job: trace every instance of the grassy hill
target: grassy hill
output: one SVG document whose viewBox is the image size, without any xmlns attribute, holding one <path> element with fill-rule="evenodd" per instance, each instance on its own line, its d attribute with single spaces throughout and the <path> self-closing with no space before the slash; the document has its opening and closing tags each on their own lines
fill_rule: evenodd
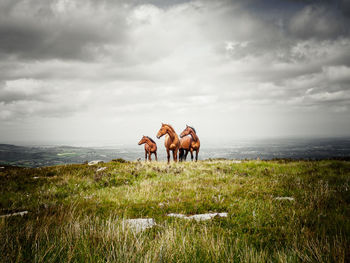
<svg viewBox="0 0 350 263">
<path fill-rule="evenodd" d="M 27 215 L 0 218 L 0 262 L 221 262 L 350 262 L 350 161 L 245 161 L 239 164 L 228 160 L 173 164 L 116 161 L 95 166 L 81 165 L 69 165 L 39 168 L 6 168 L 0 170 L 0 215 L 27 210 Z M 198 214 L 208 212 L 227 212 L 229 217 L 200 222 L 168 217 L 167 213 Z M 122 222 L 124 218 L 155 218 L 157 225 L 138 234 Z M 107 167 L 102 171 L 96 171 L 101 167 Z"/>
</svg>

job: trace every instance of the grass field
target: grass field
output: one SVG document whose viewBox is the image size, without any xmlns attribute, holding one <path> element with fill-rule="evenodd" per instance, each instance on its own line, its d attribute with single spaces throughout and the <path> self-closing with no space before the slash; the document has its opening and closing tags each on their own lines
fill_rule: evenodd
<svg viewBox="0 0 350 263">
<path fill-rule="evenodd" d="M 0 215 L 27 210 L 27 215 L 0 218 L 0 262 L 7 262 L 350 262 L 350 161 L 245 161 L 238 163 L 228 160 L 200 161 L 196 163 L 187 162 L 168 165 L 164 162 L 123 162 L 119 161 L 96 165 L 70 165 L 39 168 L 8 168 L 0 170 Z M 198 214 L 209 212 L 228 212 L 228 217 L 201 222 L 167 217 L 168 213 Z M 158 225 L 137 234 L 122 223 L 125 218 L 154 218 Z M 294 200 L 278 200 L 277 197 L 290 197 Z M 97 172 L 98 167 L 107 167 L 104 171 Z"/>
</svg>

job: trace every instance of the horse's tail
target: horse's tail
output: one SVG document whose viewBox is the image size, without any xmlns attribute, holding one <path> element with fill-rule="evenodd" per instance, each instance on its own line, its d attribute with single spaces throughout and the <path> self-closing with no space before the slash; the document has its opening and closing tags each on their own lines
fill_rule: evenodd
<svg viewBox="0 0 350 263">
<path fill-rule="evenodd" d="M 182 161 L 184 157 L 184 149 L 180 148 L 179 151 L 179 161 Z"/>
</svg>

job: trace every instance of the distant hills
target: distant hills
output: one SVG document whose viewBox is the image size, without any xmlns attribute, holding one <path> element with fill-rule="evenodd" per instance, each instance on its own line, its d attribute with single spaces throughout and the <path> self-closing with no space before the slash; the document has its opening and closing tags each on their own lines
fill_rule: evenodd
<svg viewBox="0 0 350 263">
<path fill-rule="evenodd" d="M 309 159 L 313 160 L 320 159 L 333 159 L 350 160 L 350 138 L 326 138 L 324 139 L 270 139 L 251 141 L 239 141 L 234 143 L 230 143 L 217 145 L 208 145 L 204 140 L 199 155 L 200 160 L 217 158 L 232 159 L 286 159 Z M 31 147 L 8 144 L 0 144 L 0 166 L 10 165 L 12 166 L 37 167 L 77 163 L 82 163 L 93 160 L 98 160 L 109 161 L 113 159 L 122 158 L 126 160 L 136 160 L 140 158 L 144 159 L 144 152 L 143 147 L 137 146 L 135 142 L 135 147 L 123 147 L 109 148 L 100 147 L 96 148 L 88 147 L 58 146 L 39 146 Z M 158 147 L 158 156 L 159 160 L 166 160 L 166 154 L 162 140 L 157 141 Z"/>
<path fill-rule="evenodd" d="M 34 167 L 58 165 L 72 163 L 81 163 L 96 159 L 101 159 L 107 161 L 120 156 L 115 150 L 98 149 L 86 148 L 82 147 L 60 146 L 31 147 L 19 146 L 8 144 L 0 144 L 0 165 L 10 165 L 30 167 Z"/>
</svg>

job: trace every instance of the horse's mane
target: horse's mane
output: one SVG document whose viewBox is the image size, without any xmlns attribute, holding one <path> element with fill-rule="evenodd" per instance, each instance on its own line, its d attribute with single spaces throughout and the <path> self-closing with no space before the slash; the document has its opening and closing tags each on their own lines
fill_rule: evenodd
<svg viewBox="0 0 350 263">
<path fill-rule="evenodd" d="M 172 126 L 168 124 L 164 124 L 166 125 L 175 133 L 176 133 Z"/>
<path fill-rule="evenodd" d="M 155 141 L 151 138 L 147 136 L 144 137 L 147 137 L 151 142 L 155 143 Z"/>
<path fill-rule="evenodd" d="M 196 132 L 196 131 L 193 127 L 189 126 L 187 127 L 191 128 L 194 132 L 195 134 Z"/>
</svg>

